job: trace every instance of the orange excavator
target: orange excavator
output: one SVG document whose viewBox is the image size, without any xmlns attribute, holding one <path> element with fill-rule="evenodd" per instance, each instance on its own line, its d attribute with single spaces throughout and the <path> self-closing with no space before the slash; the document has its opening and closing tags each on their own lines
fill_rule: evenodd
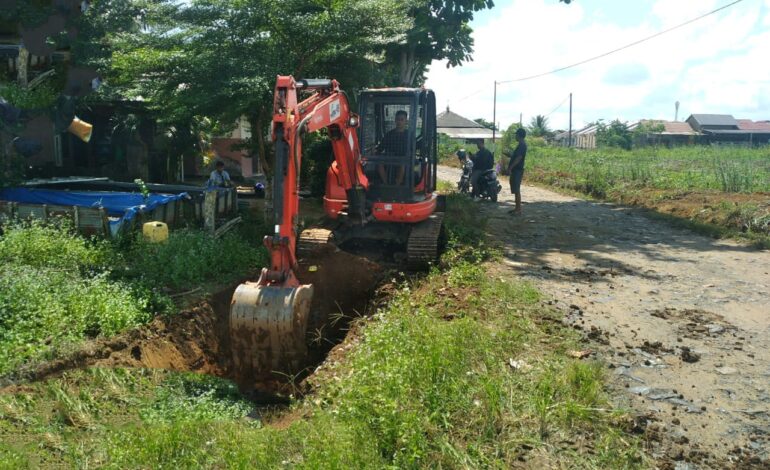
<svg viewBox="0 0 770 470">
<path fill-rule="evenodd" d="M 348 98 L 335 79 L 295 79 L 290 76 L 278 76 L 274 95 L 272 131 L 275 153 L 273 188 L 274 232 L 263 239 L 270 256 L 270 265 L 262 270 L 258 281 L 241 284 L 234 293 L 230 311 L 230 337 L 234 364 L 241 377 L 263 377 L 275 371 L 296 371 L 301 369 L 307 353 L 306 333 L 312 316 L 314 284 L 304 282 L 299 273 L 309 272 L 301 263 L 313 264 L 309 271 L 317 272 L 315 279 L 335 283 L 350 283 L 354 280 L 325 271 L 314 256 L 322 252 L 333 257 L 340 247 L 354 240 L 375 240 L 379 247 L 401 246 L 400 252 L 409 269 L 423 269 L 437 259 L 442 232 L 443 200 L 436 192 L 437 149 L 435 96 L 431 90 L 414 88 L 364 89 L 359 96 L 359 114 L 352 112 Z M 309 228 L 298 234 L 299 188 L 303 136 L 326 128 L 335 157 L 327 172 L 324 201 L 327 223 L 322 227 Z"/>
</svg>

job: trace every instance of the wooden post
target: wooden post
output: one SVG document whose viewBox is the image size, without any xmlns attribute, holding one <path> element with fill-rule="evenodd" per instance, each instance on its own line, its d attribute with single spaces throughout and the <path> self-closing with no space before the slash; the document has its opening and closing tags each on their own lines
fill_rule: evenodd
<svg viewBox="0 0 770 470">
<path fill-rule="evenodd" d="M 80 223 L 79 216 L 79 210 L 78 206 L 73 206 L 73 216 L 74 228 L 77 233 L 79 230 Z"/>
<path fill-rule="evenodd" d="M 19 48 L 17 62 L 17 79 L 18 83 L 22 88 L 26 88 L 28 81 L 28 68 L 29 52 L 22 43 Z"/>
<path fill-rule="evenodd" d="M 216 224 L 216 215 L 217 198 L 218 192 L 214 190 L 205 192 L 203 208 L 204 229 L 212 233 L 214 232 Z"/>
</svg>

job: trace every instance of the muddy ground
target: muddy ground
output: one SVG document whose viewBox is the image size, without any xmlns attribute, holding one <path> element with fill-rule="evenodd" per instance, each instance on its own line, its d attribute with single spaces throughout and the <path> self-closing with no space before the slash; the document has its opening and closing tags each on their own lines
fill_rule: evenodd
<svg viewBox="0 0 770 470">
<path fill-rule="evenodd" d="M 637 429 L 661 468 L 770 468 L 770 253 L 729 241 L 718 241 L 648 218 L 641 210 L 578 199 L 533 186 L 523 186 L 524 207 L 522 216 L 511 215 L 512 197 L 505 178 L 500 203 L 479 202 L 479 210 L 487 215 L 490 237 L 499 244 L 505 256 L 495 268 L 504 276 L 532 281 L 547 297 L 546 303 L 563 311 L 568 322 L 585 333 L 592 356 L 606 362 L 617 406 L 630 408 L 636 416 Z M 439 178 L 457 182 L 459 169 L 441 167 Z"/>
</svg>

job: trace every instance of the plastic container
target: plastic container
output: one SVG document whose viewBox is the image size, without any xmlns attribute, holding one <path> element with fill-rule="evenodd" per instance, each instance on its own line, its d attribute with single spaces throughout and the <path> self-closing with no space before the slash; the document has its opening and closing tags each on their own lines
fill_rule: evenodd
<svg viewBox="0 0 770 470">
<path fill-rule="evenodd" d="M 152 221 L 143 224 L 143 235 L 146 240 L 152 243 L 157 243 L 167 241 L 169 233 L 167 224 L 162 222 Z"/>
</svg>

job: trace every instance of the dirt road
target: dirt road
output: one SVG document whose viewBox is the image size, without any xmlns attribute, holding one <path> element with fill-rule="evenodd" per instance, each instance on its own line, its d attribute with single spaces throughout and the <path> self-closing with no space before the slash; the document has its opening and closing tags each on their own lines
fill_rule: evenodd
<svg viewBox="0 0 770 470">
<path fill-rule="evenodd" d="M 530 280 L 550 298 L 545 302 L 564 311 L 569 322 L 586 333 L 596 356 L 607 362 L 618 405 L 629 407 L 641 416 L 638 427 L 648 441 L 653 456 L 673 468 L 770 468 L 770 253 L 726 241 L 716 241 L 644 216 L 639 210 L 578 199 L 536 187 L 524 186 L 522 192 L 525 203 L 522 216 L 511 215 L 512 199 L 505 177 L 500 203 L 478 202 L 480 210 L 488 215 L 490 236 L 500 242 L 505 255 L 499 267 L 501 275 Z M 438 177 L 454 183 L 459 177 L 459 170 L 441 166 Z"/>
</svg>

